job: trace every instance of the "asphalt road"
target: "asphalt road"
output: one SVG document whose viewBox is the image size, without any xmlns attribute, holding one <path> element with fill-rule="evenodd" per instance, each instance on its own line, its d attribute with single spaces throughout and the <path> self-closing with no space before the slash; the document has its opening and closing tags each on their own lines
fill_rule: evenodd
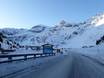
<svg viewBox="0 0 104 78">
<path fill-rule="evenodd" d="M 42 67 L 38 70 L 37 71 L 34 69 L 30 69 L 32 70 L 25 73 L 21 73 L 17 76 L 12 77 L 15 78 L 104 78 L 104 66 L 97 62 L 89 58 L 77 53 L 71 53 L 68 55 L 64 56 L 60 56 L 56 59 L 54 59 L 50 61 L 49 60 L 46 64 L 42 65 Z"/>
</svg>

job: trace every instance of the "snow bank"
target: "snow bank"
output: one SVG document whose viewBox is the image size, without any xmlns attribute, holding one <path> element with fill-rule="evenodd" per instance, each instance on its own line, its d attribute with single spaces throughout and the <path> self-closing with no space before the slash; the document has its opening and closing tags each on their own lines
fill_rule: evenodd
<svg viewBox="0 0 104 78">
<path fill-rule="evenodd" d="M 104 63 L 104 47 L 102 46 L 95 46 L 97 47 L 89 48 L 79 48 L 69 49 L 69 53 L 71 51 L 72 52 L 76 52 L 89 56 L 94 58 L 103 63 Z"/>
</svg>

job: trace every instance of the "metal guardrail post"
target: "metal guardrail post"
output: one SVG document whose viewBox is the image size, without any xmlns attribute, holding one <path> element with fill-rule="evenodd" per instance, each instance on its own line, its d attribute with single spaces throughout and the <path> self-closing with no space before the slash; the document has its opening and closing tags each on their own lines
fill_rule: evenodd
<svg viewBox="0 0 104 78">
<path fill-rule="evenodd" d="M 9 63 L 10 62 L 12 62 L 12 57 L 10 55 L 8 58 Z"/>
<path fill-rule="evenodd" d="M 34 54 L 34 60 L 36 58 L 36 54 Z"/>
<path fill-rule="evenodd" d="M 25 55 L 24 58 L 24 60 L 27 60 L 27 55 Z"/>
<path fill-rule="evenodd" d="M 42 57 L 42 54 L 40 54 L 40 57 Z"/>
</svg>

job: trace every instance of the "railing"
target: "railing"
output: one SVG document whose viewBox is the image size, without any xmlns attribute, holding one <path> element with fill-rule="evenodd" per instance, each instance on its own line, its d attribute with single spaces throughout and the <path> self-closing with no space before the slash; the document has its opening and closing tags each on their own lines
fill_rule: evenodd
<svg viewBox="0 0 104 78">
<path fill-rule="evenodd" d="M 54 56 L 56 54 L 54 53 L 38 53 L 34 54 L 14 54 L 8 55 L 10 54 L 6 55 L 0 55 L 0 60 L 1 58 L 0 63 L 2 63 L 13 62 L 14 61 L 25 60 L 33 58 L 35 58 L 33 59 L 41 57 Z M 5 58 L 6 58 L 8 59 L 5 60 L 1 60 Z M 21 57 L 22 57 L 22 58 L 21 59 Z"/>
</svg>

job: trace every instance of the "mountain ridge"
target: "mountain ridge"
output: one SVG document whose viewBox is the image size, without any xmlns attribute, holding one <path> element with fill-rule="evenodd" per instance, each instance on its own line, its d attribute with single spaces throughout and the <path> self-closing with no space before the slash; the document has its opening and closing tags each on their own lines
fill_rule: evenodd
<svg viewBox="0 0 104 78">
<path fill-rule="evenodd" d="M 34 26 L 30 29 L 0 29 L 1 32 L 5 34 L 10 38 L 8 39 L 11 39 L 22 45 L 41 45 L 47 43 L 49 43 L 55 45 L 57 47 L 78 48 L 80 48 L 84 46 L 96 46 L 96 42 L 100 37 L 104 35 L 103 33 L 104 33 L 103 31 L 104 27 L 104 13 L 100 13 L 102 14 L 99 14 L 90 18 L 89 20 L 79 23 L 75 24 L 77 23 L 69 23 L 63 20 L 53 27 L 50 27 L 39 24 L 41 25 L 38 25 Z"/>
</svg>

